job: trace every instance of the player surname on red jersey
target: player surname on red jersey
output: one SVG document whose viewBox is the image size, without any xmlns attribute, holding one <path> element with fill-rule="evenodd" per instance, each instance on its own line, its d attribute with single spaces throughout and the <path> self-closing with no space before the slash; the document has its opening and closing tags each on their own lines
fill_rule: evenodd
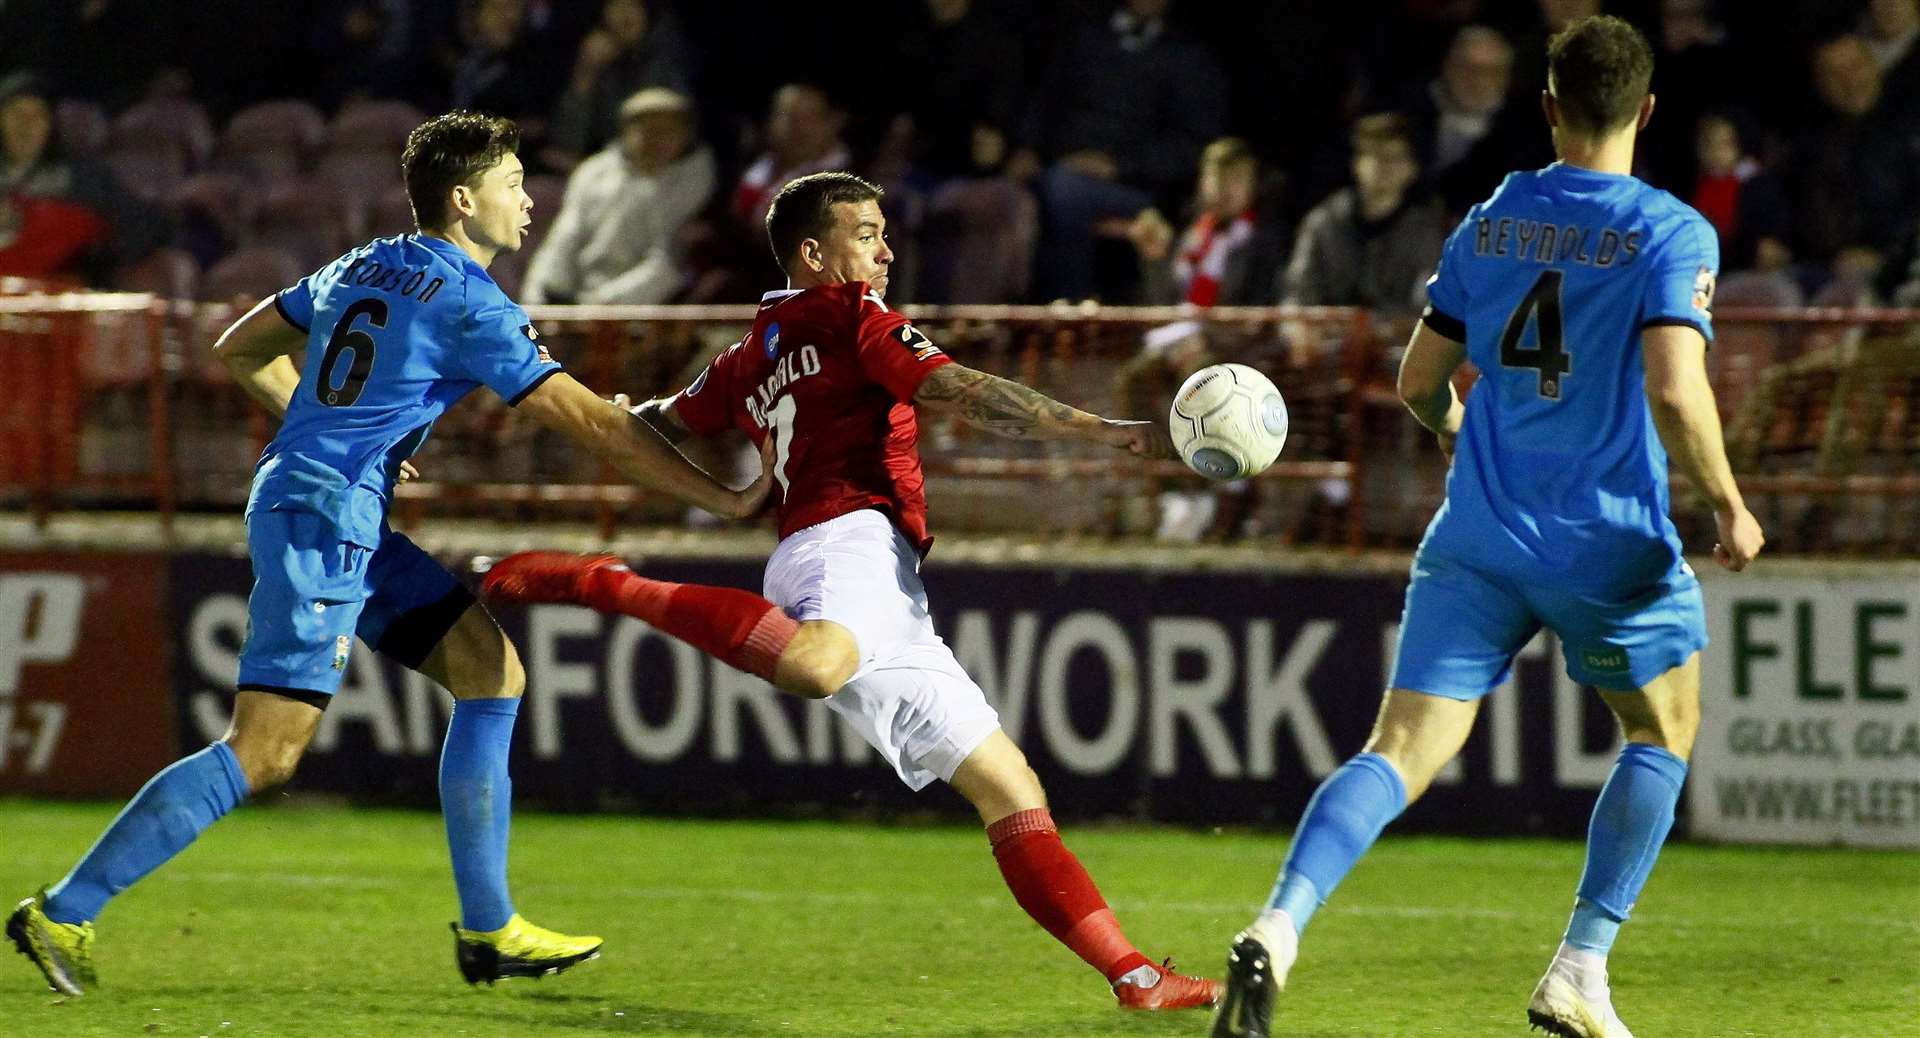
<svg viewBox="0 0 1920 1038">
<path fill-rule="evenodd" d="M 737 427 L 758 445 L 770 435 L 774 438 L 776 480 L 780 488 L 780 537 L 861 508 L 881 508 L 923 553 L 930 546 L 913 398 L 925 377 L 951 360 L 901 315 L 888 309 L 862 282 L 767 293 L 747 337 L 725 350 L 672 402 L 679 417 L 694 433 L 711 434 Z"/>
</svg>

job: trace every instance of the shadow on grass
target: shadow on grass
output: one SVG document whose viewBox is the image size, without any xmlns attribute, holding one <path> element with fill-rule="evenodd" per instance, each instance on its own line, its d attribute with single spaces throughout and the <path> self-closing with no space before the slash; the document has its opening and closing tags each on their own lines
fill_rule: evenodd
<svg viewBox="0 0 1920 1038">
<path fill-rule="evenodd" d="M 755 1025 L 744 1015 L 622 1003 L 602 997 L 575 994 L 530 992 L 519 995 L 516 1000 L 553 1008 L 535 1024 L 527 1023 L 526 1034 L 561 1034 L 598 1031 L 611 1033 L 727 1035 L 742 1038 L 793 1038 L 793 1029 L 775 1030 Z M 455 1015 L 512 1026 L 515 1022 L 504 1006 L 466 1005 L 439 1008 L 431 1015 L 444 1025 L 444 1017 Z"/>
</svg>

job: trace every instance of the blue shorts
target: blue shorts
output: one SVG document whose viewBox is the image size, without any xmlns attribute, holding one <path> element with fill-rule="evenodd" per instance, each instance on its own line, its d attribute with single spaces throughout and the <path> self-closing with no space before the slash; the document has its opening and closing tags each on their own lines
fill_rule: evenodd
<svg viewBox="0 0 1920 1038">
<path fill-rule="evenodd" d="M 1683 560 L 1657 584 L 1617 598 L 1521 584 L 1451 561 L 1416 556 L 1406 599 L 1391 686 L 1461 700 L 1478 699 L 1506 680 L 1514 657 L 1544 625 L 1561 639 L 1567 674 L 1579 683 L 1611 690 L 1637 690 L 1688 659 L 1707 644 L 1703 596 L 1697 578 Z"/>
<path fill-rule="evenodd" d="M 255 580 L 249 599 L 248 634 L 240 656 L 238 689 L 272 692 L 320 705 L 339 688 L 356 636 L 383 654 L 416 670 L 475 599 L 454 576 L 405 536 L 386 529 L 376 550 L 342 540 L 331 522 L 317 513 L 291 509 L 257 509 L 247 515 L 248 539 Z"/>
</svg>

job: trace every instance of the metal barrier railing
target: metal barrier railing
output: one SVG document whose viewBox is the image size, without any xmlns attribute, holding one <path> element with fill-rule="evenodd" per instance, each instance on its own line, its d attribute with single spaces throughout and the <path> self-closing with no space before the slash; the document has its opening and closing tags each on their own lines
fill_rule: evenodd
<svg viewBox="0 0 1920 1038">
<path fill-rule="evenodd" d="M 915 322 L 959 361 L 1023 381 L 1078 406 L 1117 417 L 1161 418 L 1183 374 L 1209 360 L 1237 360 L 1264 369 L 1288 397 L 1293 429 L 1286 452 L 1268 475 L 1235 487 L 1212 487 L 1173 463 L 1153 465 L 1099 450 L 994 439 L 953 422 L 924 422 L 921 441 L 937 530 L 1221 540 L 1243 538 L 1353 548 L 1411 546 L 1445 490 L 1442 460 L 1393 397 L 1392 366 L 1404 328 L 1379 329 L 1355 308 L 1117 308 L 973 306 L 912 308 Z M 253 463 L 270 432 L 268 419 L 231 382 L 207 349 L 236 312 L 232 306 L 170 302 L 142 294 L 0 295 L 0 359 L 13 403 L 0 414 L 0 501 L 27 505 L 42 520 L 59 508 L 128 507 L 153 510 L 164 525 L 178 509 L 228 509 L 243 503 Z M 1884 555 L 1920 553 L 1920 311 L 1725 309 L 1710 364 L 1736 469 L 1777 550 Z M 480 393 L 448 412 L 416 462 L 424 475 L 399 493 L 401 517 L 454 514 L 511 521 L 590 520 L 608 534 L 618 526 L 689 522 L 671 498 L 624 484 L 601 464 Z M 751 323 L 752 307 L 539 307 L 531 310 L 551 351 L 592 388 L 640 397 L 674 390 Z M 736 444 L 698 447 L 695 460 L 725 474 L 751 463 Z M 1675 517 L 1695 539 L 1706 516 L 1678 481 Z"/>
</svg>

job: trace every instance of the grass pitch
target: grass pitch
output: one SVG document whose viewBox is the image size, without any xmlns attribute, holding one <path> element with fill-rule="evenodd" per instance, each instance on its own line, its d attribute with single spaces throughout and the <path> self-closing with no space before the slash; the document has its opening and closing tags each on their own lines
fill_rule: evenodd
<svg viewBox="0 0 1920 1038">
<path fill-rule="evenodd" d="M 519 908 L 541 924 L 606 936 L 604 957 L 558 977 L 469 990 L 456 975 L 446 923 L 456 913 L 437 815 L 281 805 L 243 809 L 109 908 L 100 925 L 101 990 L 74 1001 L 57 1000 L 9 946 L 0 973 L 0 1036 L 563 1036 L 640 1035 L 801 1038 L 1204 1035 L 1205 1014 L 1122 1015 L 1096 976 L 1025 918 L 1003 887 L 978 829 L 523 815 L 515 820 L 513 873 Z M 1641 1036 L 1920 1036 L 1920 854 L 1670 846 L 1613 959 L 1616 1005 Z M 1295 1036 L 1525 1035 L 1525 999 L 1557 940 L 1583 855 L 1574 842 L 1388 838 L 1367 858 L 1316 922 L 1282 1003 L 1277 1033 Z M 1217 976 L 1229 937 L 1262 898 L 1285 848 L 1281 835 L 1070 827 L 1066 834 L 1144 951 Z M 116 806 L 0 801 L 0 891 L 9 901 L 58 876 L 111 818 Z"/>
</svg>

